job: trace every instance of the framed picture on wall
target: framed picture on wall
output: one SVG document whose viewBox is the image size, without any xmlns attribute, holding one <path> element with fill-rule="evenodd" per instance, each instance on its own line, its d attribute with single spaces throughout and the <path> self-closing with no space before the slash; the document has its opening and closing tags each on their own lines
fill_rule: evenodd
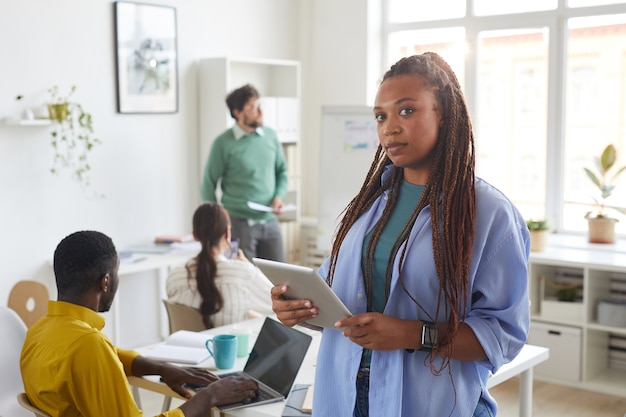
<svg viewBox="0 0 626 417">
<path fill-rule="evenodd" d="M 174 113 L 178 111 L 177 30 L 176 19 L 176 9 L 172 7 L 117 1 L 114 5 L 115 24 L 117 107 L 118 113 Z"/>
</svg>

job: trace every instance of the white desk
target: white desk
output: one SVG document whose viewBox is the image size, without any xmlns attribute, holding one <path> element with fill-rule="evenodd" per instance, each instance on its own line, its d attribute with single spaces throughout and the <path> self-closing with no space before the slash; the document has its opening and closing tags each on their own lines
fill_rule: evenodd
<svg viewBox="0 0 626 417">
<path fill-rule="evenodd" d="M 499 371 L 490 377 L 487 384 L 488 387 L 493 387 L 515 376 L 520 376 L 520 417 L 532 417 L 533 371 L 534 366 L 548 359 L 549 355 L 548 348 L 531 345 L 525 345 L 519 355 L 511 362 L 501 367 Z M 315 367 L 321 336 L 320 332 L 312 331 L 301 327 L 297 328 L 313 336 L 311 344 L 295 382 L 301 384 L 312 384 L 314 380 Z M 220 417 L 280 417 L 283 411 L 285 401 L 252 407 L 222 413 Z M 129 381 L 132 386 L 142 388 L 176 398 L 183 399 L 161 382 L 158 377 L 151 376 L 142 378 L 136 377 L 129 377 Z M 265 318 L 258 318 L 242 322 L 254 330 L 249 341 L 252 345 Z M 206 332 L 212 334 L 227 333 L 233 325 L 210 329 Z M 197 365 L 215 371 L 213 358 Z M 234 370 L 243 369 L 247 358 L 238 358 L 235 365 Z M 154 347 L 153 345 L 138 350 L 143 353 Z M 214 413 L 215 417 L 220 415 L 219 411 Z"/>
<path fill-rule="evenodd" d="M 549 348 L 526 344 L 514 360 L 509 363 L 504 365 L 494 374 L 487 380 L 487 387 L 490 388 L 499 384 L 515 376 L 520 375 L 520 417 L 532 417 L 533 377 L 533 368 L 538 364 L 545 361 L 549 358 Z"/>
<path fill-rule="evenodd" d="M 152 327 L 157 329 L 151 339 L 152 341 L 161 340 L 169 334 L 168 320 L 161 302 L 162 298 L 167 298 L 165 291 L 165 282 L 172 267 L 182 265 L 199 252 L 193 248 L 188 250 L 173 249 L 169 252 L 161 254 L 150 254 L 136 253 L 131 262 L 125 261 L 120 262 L 118 274 L 120 278 L 120 287 L 109 312 L 105 314 L 106 320 L 105 332 L 113 344 L 129 347 L 128 343 L 121 337 L 121 323 L 124 319 L 121 306 L 124 306 L 126 311 L 140 311 L 145 312 L 141 320 L 155 320 L 156 324 Z M 145 301 L 138 299 L 135 287 L 125 292 L 125 286 L 131 282 L 134 276 L 140 277 L 142 289 L 150 290 L 156 297 L 150 297 L 150 305 L 134 307 L 132 304 Z M 150 282 L 143 277 L 141 273 L 153 273 L 146 275 Z M 149 327 L 149 323 L 143 322 L 144 326 Z M 131 348 L 134 343 L 130 343 Z"/>
</svg>

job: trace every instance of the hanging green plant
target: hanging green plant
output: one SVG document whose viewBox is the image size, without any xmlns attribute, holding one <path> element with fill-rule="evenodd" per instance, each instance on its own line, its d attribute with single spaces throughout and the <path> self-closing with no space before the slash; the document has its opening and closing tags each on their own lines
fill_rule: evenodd
<svg viewBox="0 0 626 417">
<path fill-rule="evenodd" d="M 83 106 L 71 99 L 77 87 L 73 85 L 67 95 L 60 94 L 58 86 L 54 86 L 48 90 L 50 94 L 50 101 L 48 105 L 49 116 L 52 121 L 51 136 L 51 143 L 54 153 L 53 165 L 50 169 L 51 173 L 57 174 L 63 169 L 70 170 L 72 178 L 77 181 L 86 189 L 91 185 L 90 173 L 89 154 L 95 146 L 101 144 L 100 140 L 94 136 L 93 121 L 92 115 L 84 110 Z M 99 197 L 103 195 L 95 194 Z"/>
</svg>

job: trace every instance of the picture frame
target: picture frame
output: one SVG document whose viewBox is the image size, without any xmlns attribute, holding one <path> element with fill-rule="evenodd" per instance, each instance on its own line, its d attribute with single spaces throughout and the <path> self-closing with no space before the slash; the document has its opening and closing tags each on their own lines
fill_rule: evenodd
<svg viewBox="0 0 626 417">
<path fill-rule="evenodd" d="M 178 95 L 177 34 L 176 11 L 174 7 L 119 1 L 114 2 L 117 109 L 117 113 L 176 113 L 178 109 Z"/>
</svg>

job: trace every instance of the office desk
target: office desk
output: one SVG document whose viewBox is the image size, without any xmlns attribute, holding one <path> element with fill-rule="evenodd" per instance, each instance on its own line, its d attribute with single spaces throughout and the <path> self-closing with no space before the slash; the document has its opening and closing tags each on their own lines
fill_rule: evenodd
<svg viewBox="0 0 626 417">
<path fill-rule="evenodd" d="M 155 328 L 154 333 L 150 334 L 149 342 L 161 340 L 169 334 L 169 330 L 167 316 L 160 299 L 167 298 L 165 291 L 165 282 L 170 270 L 174 267 L 182 265 L 199 252 L 191 246 L 189 250 L 173 249 L 167 253 L 158 254 L 136 253 L 131 260 L 126 261 L 122 260 L 119 267 L 120 287 L 109 312 L 105 314 L 106 324 L 104 331 L 114 344 L 127 348 L 132 348 L 138 345 L 133 340 L 127 341 L 130 336 L 122 337 L 121 330 L 121 324 L 125 317 L 132 313 L 132 318 L 141 320 L 144 328 Z M 146 291 L 146 300 L 137 297 L 137 290 Z M 138 311 L 142 312 L 140 316 L 136 315 Z M 145 345 L 147 341 L 145 341 L 140 345 Z"/>
<path fill-rule="evenodd" d="M 504 365 L 494 374 L 487 380 L 487 387 L 490 388 L 499 384 L 515 376 L 520 375 L 520 417 L 532 417 L 533 377 L 533 368 L 538 364 L 545 361 L 549 358 L 549 348 L 526 344 L 514 360 L 509 363 Z"/>
<path fill-rule="evenodd" d="M 533 367 L 549 358 L 549 348 L 530 345 L 525 345 L 522 350 L 513 361 L 501 367 L 499 371 L 490 377 L 487 384 L 488 387 L 493 387 L 515 376 L 520 376 L 520 417 L 532 417 Z M 315 366 L 322 333 L 303 328 L 297 328 L 313 336 L 312 341 L 296 380 L 295 384 L 312 384 L 314 380 Z M 214 410 L 214 416 L 227 417 L 281 417 L 285 402 L 279 402 L 220 413 Z M 164 384 L 159 382 L 159 378 L 154 376 L 140 378 L 136 377 L 129 377 L 129 381 L 132 386 L 142 388 L 176 398 L 183 399 Z M 250 340 L 251 347 L 265 318 L 258 318 L 240 323 L 249 327 L 253 330 Z M 229 325 L 211 329 L 206 332 L 212 334 L 228 333 L 233 325 Z M 216 370 L 212 359 L 209 359 L 197 366 L 208 368 L 218 374 Z M 247 358 L 238 358 L 232 370 L 242 370 Z M 156 345 L 154 345 L 139 349 L 140 353 L 145 353 Z M 231 370 L 221 372 L 231 372 Z"/>
</svg>

